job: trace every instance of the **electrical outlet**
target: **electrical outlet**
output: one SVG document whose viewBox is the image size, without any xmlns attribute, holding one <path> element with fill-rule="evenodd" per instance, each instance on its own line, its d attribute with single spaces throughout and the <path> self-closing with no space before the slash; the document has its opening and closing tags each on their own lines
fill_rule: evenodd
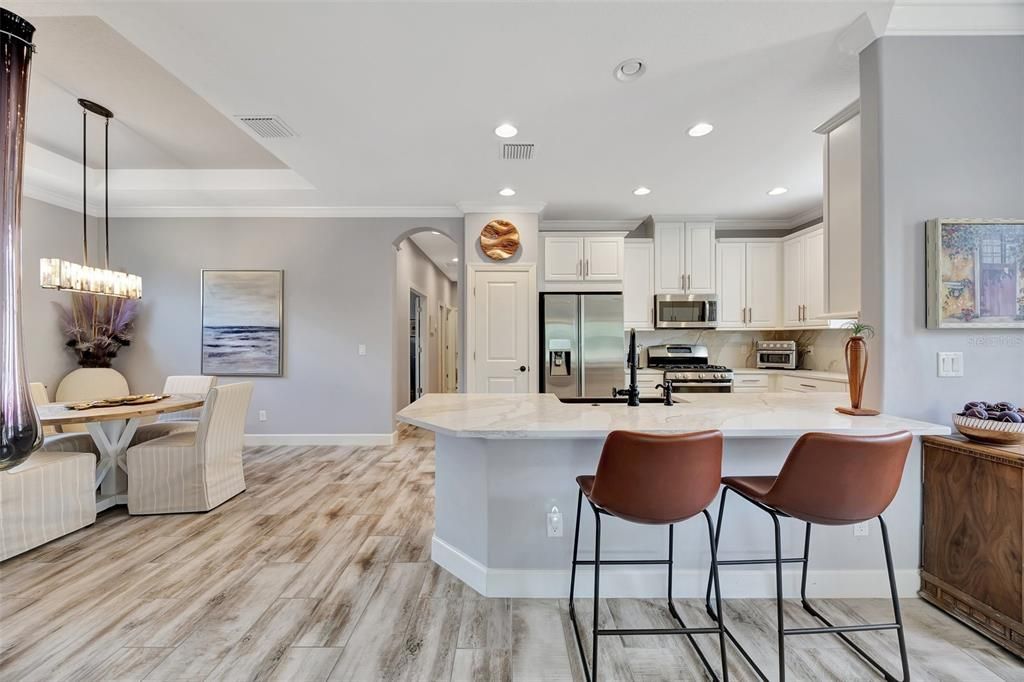
<svg viewBox="0 0 1024 682">
<path fill-rule="evenodd" d="M 942 377 L 960 377 L 964 376 L 963 363 L 963 352 L 937 352 L 937 376 Z"/>
<path fill-rule="evenodd" d="M 367 349 L 365 344 L 359 344 L 358 347 L 358 355 L 363 356 L 367 355 Z"/>
<path fill-rule="evenodd" d="M 557 506 L 553 506 L 547 516 L 547 536 L 552 538 L 563 536 L 563 517 Z"/>
<path fill-rule="evenodd" d="M 258 418 L 260 422 L 266 422 L 267 420 L 267 414 L 266 410 L 259 410 L 258 414 Z"/>
<path fill-rule="evenodd" d="M 868 522 L 864 522 L 853 525 L 853 532 L 854 536 L 860 537 L 864 537 L 869 535 L 869 527 Z"/>
</svg>

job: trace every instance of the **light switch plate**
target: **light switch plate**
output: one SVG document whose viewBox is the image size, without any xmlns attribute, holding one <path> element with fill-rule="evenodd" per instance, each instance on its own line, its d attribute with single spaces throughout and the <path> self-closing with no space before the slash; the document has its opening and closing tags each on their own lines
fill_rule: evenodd
<svg viewBox="0 0 1024 682">
<path fill-rule="evenodd" d="M 363 356 L 367 355 L 367 349 L 365 344 L 359 344 L 358 347 L 358 355 Z"/>
<path fill-rule="evenodd" d="M 942 377 L 963 377 L 963 352 L 937 352 L 937 376 Z"/>
</svg>

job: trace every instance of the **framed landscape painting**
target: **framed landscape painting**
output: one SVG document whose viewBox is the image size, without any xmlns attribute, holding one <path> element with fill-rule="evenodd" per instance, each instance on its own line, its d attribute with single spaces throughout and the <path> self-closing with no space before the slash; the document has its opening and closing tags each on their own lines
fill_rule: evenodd
<svg viewBox="0 0 1024 682">
<path fill-rule="evenodd" d="M 282 364 L 283 270 L 202 270 L 202 341 L 201 374 L 206 375 L 229 376 L 282 376 Z"/>
<path fill-rule="evenodd" d="M 927 259 L 927 326 L 931 328 L 961 328 L 970 329 L 993 328 L 1024 328 L 1024 220 L 938 219 L 928 220 L 926 237 Z"/>
</svg>

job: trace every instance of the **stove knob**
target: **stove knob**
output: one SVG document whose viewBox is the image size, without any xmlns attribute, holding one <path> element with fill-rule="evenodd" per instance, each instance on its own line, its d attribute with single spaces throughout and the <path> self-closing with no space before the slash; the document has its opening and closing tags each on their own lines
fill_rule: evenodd
<svg viewBox="0 0 1024 682">
<path fill-rule="evenodd" d="M 707 377 L 708 376 L 704 373 L 699 373 L 698 378 L 702 380 L 706 379 Z"/>
</svg>

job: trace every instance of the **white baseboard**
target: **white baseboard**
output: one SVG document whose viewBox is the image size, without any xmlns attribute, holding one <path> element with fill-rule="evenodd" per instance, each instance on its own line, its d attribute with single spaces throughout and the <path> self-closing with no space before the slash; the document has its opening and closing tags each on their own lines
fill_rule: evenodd
<svg viewBox="0 0 1024 682">
<path fill-rule="evenodd" d="M 248 446 L 303 446 L 326 445 L 355 446 L 387 446 L 394 445 L 397 436 L 396 432 L 388 433 L 348 434 L 344 433 L 328 434 L 245 434 L 243 443 Z"/>
<path fill-rule="evenodd" d="M 566 598 L 568 594 L 571 570 L 534 570 L 490 569 L 435 536 L 432 540 L 432 560 L 486 597 L 545 598 Z M 876 570 L 811 570 L 808 575 L 808 596 L 814 598 L 889 598 L 888 580 L 884 568 Z M 666 575 L 663 567 L 647 569 L 636 567 L 608 566 L 601 569 L 601 597 L 651 598 L 664 596 L 666 587 Z M 743 569 L 722 568 L 721 573 L 723 598 L 775 598 L 774 567 L 767 566 L 762 569 Z M 705 597 L 707 572 L 677 569 L 673 574 L 674 595 L 681 598 Z M 917 568 L 896 571 L 897 589 L 902 597 L 915 597 L 920 584 Z M 579 567 L 577 574 L 578 597 L 585 598 L 592 596 L 593 574 L 591 567 Z M 800 570 L 784 570 L 784 588 L 787 596 L 799 596 Z"/>
</svg>

